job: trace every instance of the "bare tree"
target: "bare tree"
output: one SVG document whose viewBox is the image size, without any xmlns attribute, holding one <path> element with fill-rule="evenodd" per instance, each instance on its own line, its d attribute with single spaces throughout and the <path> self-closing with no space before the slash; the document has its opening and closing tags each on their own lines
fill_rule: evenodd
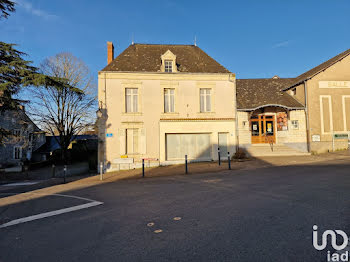
<svg viewBox="0 0 350 262">
<path fill-rule="evenodd" d="M 62 158 L 66 163 L 67 159 L 67 151 L 72 139 L 81 132 L 93 124 L 94 109 L 96 101 L 94 94 L 95 85 L 91 76 L 89 69 L 84 62 L 73 55 L 69 53 L 61 53 L 44 60 L 40 67 L 44 74 L 62 79 L 66 79 L 67 85 L 75 88 L 57 87 L 46 87 L 33 89 L 34 100 L 31 107 L 34 120 L 46 131 L 55 137 L 62 150 Z"/>
</svg>

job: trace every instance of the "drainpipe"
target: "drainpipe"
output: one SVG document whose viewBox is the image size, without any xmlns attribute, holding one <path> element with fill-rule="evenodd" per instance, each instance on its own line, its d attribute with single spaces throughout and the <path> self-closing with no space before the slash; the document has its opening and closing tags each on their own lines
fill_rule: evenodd
<svg viewBox="0 0 350 262">
<path fill-rule="evenodd" d="M 304 83 L 304 89 L 305 103 L 305 107 L 306 125 L 307 143 L 307 150 L 310 154 L 311 149 L 310 146 L 310 132 L 309 121 L 308 104 L 307 86 L 307 80 L 305 80 Z"/>
<path fill-rule="evenodd" d="M 238 152 L 239 148 L 239 135 L 238 118 L 237 101 L 237 95 L 236 82 L 236 78 L 232 76 L 235 79 L 231 79 L 231 74 L 229 77 L 229 81 L 233 82 L 234 86 L 235 95 L 234 100 L 235 98 L 235 109 L 234 107 L 235 113 L 235 124 L 236 140 L 236 152 Z"/>
</svg>

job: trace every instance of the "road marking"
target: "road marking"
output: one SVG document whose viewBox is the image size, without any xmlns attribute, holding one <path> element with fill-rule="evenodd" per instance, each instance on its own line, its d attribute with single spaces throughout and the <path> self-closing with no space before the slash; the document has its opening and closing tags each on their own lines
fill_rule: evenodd
<svg viewBox="0 0 350 262">
<path fill-rule="evenodd" d="M 177 221 L 181 220 L 181 217 L 174 217 L 173 220 Z"/>
<path fill-rule="evenodd" d="M 161 233 L 163 231 L 160 229 L 158 229 L 153 232 L 155 233 Z"/>
<path fill-rule="evenodd" d="M 13 220 L 7 223 L 0 225 L 0 228 L 3 228 L 15 225 L 32 221 L 44 218 L 58 215 L 83 209 L 89 208 L 95 206 L 103 204 L 103 202 L 94 201 L 89 203 L 88 203 L 71 207 L 57 210 L 39 214 L 22 218 Z"/>
<path fill-rule="evenodd" d="M 14 186 L 20 186 L 33 185 L 38 183 L 41 181 L 38 181 L 34 182 L 23 182 L 11 183 L 0 185 L 5 187 Z"/>
<path fill-rule="evenodd" d="M 155 223 L 151 222 L 146 225 L 149 227 L 151 227 L 155 225 L 153 224 Z"/>
</svg>

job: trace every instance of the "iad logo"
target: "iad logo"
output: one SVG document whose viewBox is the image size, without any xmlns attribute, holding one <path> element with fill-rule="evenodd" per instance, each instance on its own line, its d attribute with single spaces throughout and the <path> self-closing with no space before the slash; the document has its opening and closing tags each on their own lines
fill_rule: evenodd
<svg viewBox="0 0 350 262">
<path fill-rule="evenodd" d="M 315 249 L 319 250 L 323 250 L 327 247 L 328 243 L 327 244 L 328 236 L 330 236 L 331 246 L 332 244 L 333 249 L 339 251 L 343 250 L 347 247 L 349 242 L 349 238 L 345 232 L 341 230 L 327 230 L 323 232 L 321 244 L 318 243 L 318 226 L 314 224 L 313 229 L 313 245 Z M 349 251 L 346 251 L 342 253 L 337 252 L 332 254 L 331 253 L 330 251 L 327 251 L 327 261 L 349 261 Z M 338 236 L 338 240 L 337 242 L 337 238 Z M 337 244 L 339 243 L 340 245 Z"/>
</svg>

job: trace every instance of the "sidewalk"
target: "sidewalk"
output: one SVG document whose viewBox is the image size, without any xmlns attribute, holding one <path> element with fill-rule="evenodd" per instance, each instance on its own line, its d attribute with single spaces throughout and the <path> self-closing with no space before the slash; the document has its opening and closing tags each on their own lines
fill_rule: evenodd
<svg viewBox="0 0 350 262">
<path fill-rule="evenodd" d="M 67 183 L 63 184 L 62 178 L 56 178 L 47 180 L 43 183 L 23 188 L 16 188 L 16 193 L 24 193 L 14 196 L 8 196 L 5 190 L 0 191 L 0 206 L 39 197 L 45 195 L 56 194 L 72 190 L 80 189 L 105 183 L 109 183 L 126 179 L 142 179 L 142 169 L 136 169 L 132 170 L 124 170 L 116 172 L 111 172 L 103 175 L 103 181 L 100 180 L 100 175 L 89 176 L 71 177 L 67 178 Z M 301 165 L 318 163 L 323 164 L 330 162 L 350 163 L 350 151 L 339 151 L 341 152 L 328 153 L 320 155 L 302 156 L 274 157 L 269 157 L 257 158 L 241 162 L 233 161 L 231 163 L 232 172 L 240 170 L 252 170 L 256 169 L 276 166 Z M 217 162 L 202 162 L 198 163 L 190 163 L 188 167 L 189 174 L 185 174 L 185 169 L 184 165 L 178 165 L 159 167 L 145 168 L 145 179 L 156 177 L 174 176 L 178 175 L 189 176 L 199 173 L 228 172 L 228 162 L 222 162 L 220 167 Z"/>
</svg>

